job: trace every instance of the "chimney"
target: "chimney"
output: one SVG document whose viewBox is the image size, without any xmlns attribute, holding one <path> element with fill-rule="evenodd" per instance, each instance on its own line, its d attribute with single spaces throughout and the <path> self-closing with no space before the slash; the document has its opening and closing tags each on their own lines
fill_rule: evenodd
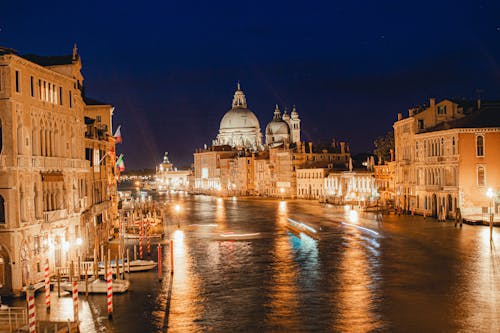
<svg viewBox="0 0 500 333">
<path fill-rule="evenodd" d="M 402 118 L 402 113 L 398 113 L 397 118 L 398 121 L 402 120 L 403 116 Z"/>
<path fill-rule="evenodd" d="M 430 108 L 434 108 L 435 106 L 435 98 L 430 98 Z"/>
<path fill-rule="evenodd" d="M 391 162 L 395 160 L 394 151 L 394 149 L 390 149 L 390 156 Z"/>
<path fill-rule="evenodd" d="M 309 152 L 312 157 L 313 151 L 313 145 L 312 141 L 310 142 L 309 143 Z"/>
<path fill-rule="evenodd" d="M 478 97 L 477 102 L 477 110 L 480 111 L 481 105 L 481 101 L 480 97 Z"/>
<path fill-rule="evenodd" d="M 345 153 L 345 142 L 341 141 L 340 144 L 341 149 L 341 153 Z"/>
</svg>

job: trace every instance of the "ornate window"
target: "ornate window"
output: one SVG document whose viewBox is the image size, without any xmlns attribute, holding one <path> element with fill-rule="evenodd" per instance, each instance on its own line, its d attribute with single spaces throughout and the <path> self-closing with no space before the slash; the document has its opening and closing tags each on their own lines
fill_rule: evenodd
<svg viewBox="0 0 500 333">
<path fill-rule="evenodd" d="M 477 156 L 480 157 L 484 156 L 484 136 L 482 135 L 480 135 L 476 137 L 476 148 Z"/>
<path fill-rule="evenodd" d="M 478 166 L 477 169 L 477 182 L 478 186 L 484 186 L 486 182 L 485 179 L 485 168 L 482 166 Z"/>
</svg>

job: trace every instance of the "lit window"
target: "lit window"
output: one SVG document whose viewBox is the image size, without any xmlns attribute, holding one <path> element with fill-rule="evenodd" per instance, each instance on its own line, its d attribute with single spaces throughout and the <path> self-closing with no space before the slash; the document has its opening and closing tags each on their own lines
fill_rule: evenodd
<svg viewBox="0 0 500 333">
<path fill-rule="evenodd" d="M 485 184 L 485 168 L 482 166 L 478 166 L 477 171 L 477 184 L 480 186 L 484 186 Z"/>
<path fill-rule="evenodd" d="M 476 139 L 476 146 L 477 156 L 484 156 L 484 138 L 482 135 L 478 135 Z"/>
<path fill-rule="evenodd" d="M 440 105 L 442 106 L 438 106 L 438 114 L 446 114 L 446 105 Z"/>
</svg>

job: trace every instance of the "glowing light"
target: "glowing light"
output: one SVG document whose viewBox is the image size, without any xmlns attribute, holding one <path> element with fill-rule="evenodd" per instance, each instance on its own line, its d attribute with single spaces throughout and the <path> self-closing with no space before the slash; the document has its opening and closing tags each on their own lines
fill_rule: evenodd
<svg viewBox="0 0 500 333">
<path fill-rule="evenodd" d="M 349 221 L 353 223 L 357 223 L 358 221 L 358 212 L 355 210 L 351 210 L 349 213 Z"/>
<path fill-rule="evenodd" d="M 174 238 L 175 242 L 179 242 L 183 241 L 184 237 L 184 233 L 183 231 L 178 229 L 179 230 L 175 230 L 174 234 Z"/>
<path fill-rule="evenodd" d="M 344 209 L 346 212 L 350 211 L 350 206 L 348 205 L 344 205 Z"/>
<path fill-rule="evenodd" d="M 287 202 L 285 201 L 280 201 L 279 205 L 279 209 L 281 212 L 286 211 L 287 206 Z"/>
<path fill-rule="evenodd" d="M 62 250 L 66 252 L 69 250 L 70 245 L 68 241 L 63 241 L 62 244 Z"/>
<path fill-rule="evenodd" d="M 488 189 L 486 193 L 487 197 L 491 199 L 492 197 L 493 199 L 494 194 L 492 189 L 491 187 L 489 188 Z"/>
<path fill-rule="evenodd" d="M 344 225 L 345 225 L 357 228 L 371 233 L 375 235 L 379 235 L 379 233 L 373 230 L 360 226 L 347 223 L 343 222 L 341 223 Z"/>
<path fill-rule="evenodd" d="M 178 213 L 181 211 L 181 206 L 178 204 L 176 204 L 174 208 L 175 212 Z"/>
<path fill-rule="evenodd" d="M 83 241 L 82 238 L 78 237 L 76 240 L 76 244 L 79 246 L 82 245 Z"/>
<path fill-rule="evenodd" d="M 218 225 L 216 224 L 191 224 L 188 226 L 194 227 L 192 226 L 201 227 L 215 227 Z"/>
<path fill-rule="evenodd" d="M 260 233 L 249 233 L 241 234 L 227 233 L 225 234 L 220 234 L 221 237 L 229 237 L 233 238 L 238 237 L 248 237 L 260 235 Z"/>
<path fill-rule="evenodd" d="M 284 194 L 283 193 L 285 192 L 284 188 L 280 188 L 280 193 Z"/>
<path fill-rule="evenodd" d="M 219 197 L 218 196 L 217 201 L 218 203 L 222 203 L 223 199 Z"/>
<path fill-rule="evenodd" d="M 304 228 L 314 233 L 317 233 L 317 230 L 308 225 L 303 223 L 304 222 L 297 221 L 290 218 L 288 218 L 288 221 L 299 226 Z"/>
</svg>

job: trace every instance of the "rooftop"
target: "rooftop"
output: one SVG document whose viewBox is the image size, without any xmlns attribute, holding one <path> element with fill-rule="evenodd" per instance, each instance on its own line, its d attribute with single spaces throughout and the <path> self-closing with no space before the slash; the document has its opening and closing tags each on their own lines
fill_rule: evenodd
<svg viewBox="0 0 500 333">
<path fill-rule="evenodd" d="M 430 132 L 449 129 L 456 128 L 481 128 L 500 127 L 500 101 L 485 101 L 481 103 L 479 111 L 473 112 L 462 118 L 440 123 L 440 124 L 426 129 L 421 132 Z"/>
</svg>

